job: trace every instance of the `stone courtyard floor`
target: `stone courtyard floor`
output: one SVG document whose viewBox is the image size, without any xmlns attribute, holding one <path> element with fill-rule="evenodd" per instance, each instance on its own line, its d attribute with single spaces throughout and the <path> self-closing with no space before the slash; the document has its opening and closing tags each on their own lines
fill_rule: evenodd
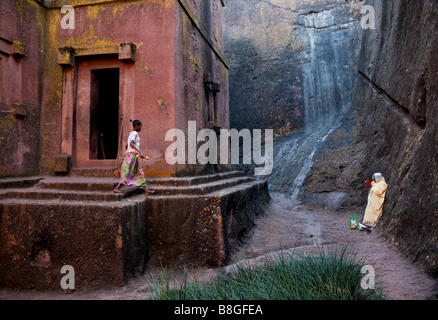
<svg viewBox="0 0 438 320">
<path fill-rule="evenodd" d="M 270 204 L 267 213 L 259 219 L 253 233 L 231 259 L 236 263 L 244 261 L 260 263 L 270 254 L 282 251 L 306 253 L 319 248 L 338 248 L 346 246 L 367 264 L 374 267 L 376 279 L 376 286 L 382 288 L 388 300 L 415 300 L 438 299 L 438 289 L 437 280 L 430 277 L 398 251 L 397 243 L 390 243 L 381 236 L 378 228 L 371 233 L 349 230 L 349 215 L 356 215 L 361 218 L 361 212 L 338 212 L 330 210 L 312 208 L 299 204 L 295 204 L 283 196 L 273 195 L 274 200 Z M 144 277 L 139 276 L 123 287 L 108 288 L 94 291 L 53 292 L 24 291 L 5 289 L 0 289 L 0 299 L 33 300 L 47 299 L 70 300 L 82 299 L 87 300 L 112 300 L 147 299 L 149 295 Z M 229 270 L 231 266 L 215 269 L 195 268 L 191 269 L 191 276 L 201 280 L 207 280 L 225 270 Z M 167 274 L 171 277 L 181 278 L 182 270 L 167 270 Z M 160 270 L 147 270 L 149 274 L 159 275 Z"/>
</svg>

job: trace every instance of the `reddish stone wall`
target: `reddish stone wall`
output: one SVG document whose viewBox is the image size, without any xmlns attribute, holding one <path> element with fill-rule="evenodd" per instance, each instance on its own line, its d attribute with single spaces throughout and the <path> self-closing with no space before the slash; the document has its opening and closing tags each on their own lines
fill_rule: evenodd
<svg viewBox="0 0 438 320">
<path fill-rule="evenodd" d="M 45 100 L 43 104 L 43 121 L 48 123 L 47 127 L 42 126 L 42 135 L 47 138 L 42 140 L 42 169 L 44 173 L 53 174 L 54 160 L 59 152 L 59 143 L 62 139 L 59 126 L 61 114 L 62 84 L 62 69 L 57 63 L 58 47 L 87 48 L 97 54 L 100 47 L 106 47 L 126 42 L 134 43 L 137 49 L 134 63 L 125 63 L 121 87 L 125 89 L 120 95 L 119 110 L 124 120 L 122 138 L 124 151 L 125 141 L 132 128 L 129 119 L 140 119 L 143 123 L 143 129 L 140 135 L 142 142 L 141 148 L 152 160 L 143 164 L 147 174 L 151 176 L 171 174 L 172 168 L 163 162 L 166 144 L 164 140 L 165 132 L 174 126 L 174 108 L 175 104 L 173 68 L 174 62 L 173 20 L 174 4 L 170 1 L 153 1 L 145 2 L 134 1 L 106 3 L 96 5 L 80 6 L 75 8 L 75 30 L 63 30 L 60 25 L 61 19 L 59 8 L 48 9 L 48 22 L 50 29 L 47 42 L 47 57 L 45 65 L 48 80 L 43 89 Z M 73 152 L 83 152 L 73 146 Z M 88 59 L 96 58 L 90 55 L 81 59 Z M 78 83 L 78 89 L 81 89 L 82 83 Z M 79 93 L 77 103 L 81 102 Z M 78 158 L 73 155 L 73 162 Z M 101 60 L 107 57 L 99 56 Z M 108 166 L 108 162 L 101 165 Z"/>
<path fill-rule="evenodd" d="M 143 272 L 146 254 L 146 228 L 144 203 L 138 201 L 126 202 L 84 202 L 72 201 L 68 202 L 32 199 L 30 202 L 25 199 L 15 200 L 11 199 L 0 204 L 0 287 L 46 290 L 45 289 L 61 290 L 60 283 L 63 276 L 61 272 L 63 266 L 67 265 L 75 267 L 76 289 L 84 289 L 102 287 L 110 285 L 122 285 L 137 272 Z"/>
<path fill-rule="evenodd" d="M 34 175 L 39 173 L 39 154 L 38 150 L 39 140 L 40 105 L 41 93 L 40 89 L 41 79 L 41 61 L 40 52 L 43 40 L 44 30 L 44 22 L 45 13 L 42 7 L 33 1 L 2 0 L 0 4 L 0 148 L 1 152 L 0 163 L 0 177 Z"/>
<path fill-rule="evenodd" d="M 129 119 L 140 119 L 143 123 L 143 129 L 140 134 L 142 151 L 150 157 L 150 161 L 141 161 L 145 174 L 150 177 L 167 176 L 205 171 L 202 166 L 196 165 L 189 170 L 184 166 L 170 166 L 165 160 L 165 151 L 170 143 L 165 140 L 166 131 L 173 128 L 186 130 L 188 121 L 197 121 L 198 130 L 208 127 L 229 128 L 228 99 L 228 64 L 222 53 L 222 0 L 202 1 L 170 0 L 129 1 L 85 0 L 57 1 L 8 0 L 2 3 L 3 28 L 1 36 L 11 41 L 17 39 L 26 44 L 29 53 L 22 60 L 23 88 L 22 101 L 27 107 L 27 117 L 15 117 L 2 106 L 1 119 L 2 123 L 2 142 L 5 151 L 0 168 L 0 176 L 30 175 L 34 174 L 51 175 L 59 171 L 59 161 L 67 161 L 70 154 L 73 167 L 116 168 L 116 160 L 88 161 L 90 152 L 87 148 L 89 143 L 90 103 L 91 99 L 89 73 L 95 68 L 109 68 L 112 60 L 114 68 L 120 68 L 119 99 L 119 118 L 123 118 L 120 150 L 124 154 L 127 136 L 132 129 Z M 61 7 L 66 4 L 74 7 L 74 29 L 64 29 L 61 24 L 63 17 Z M 206 82 L 215 85 L 216 112 L 208 112 L 208 105 L 211 109 L 213 93 L 206 91 Z M 133 49 L 133 55 L 126 60 L 120 50 Z"/>
<path fill-rule="evenodd" d="M 220 0 L 214 0 L 202 2 L 194 0 L 190 1 L 181 0 L 176 13 L 176 70 L 177 84 L 177 98 L 179 102 L 176 109 L 176 127 L 182 129 L 187 134 L 189 121 L 196 121 L 197 131 L 207 128 L 230 128 L 229 109 L 228 76 L 229 67 L 228 62 L 222 53 L 222 35 L 219 26 L 222 20 L 222 5 Z M 203 172 L 227 170 L 230 166 L 218 164 L 219 165 L 179 165 L 177 169 L 177 175 L 195 174 L 199 172 Z M 214 103 L 212 99 L 216 99 L 216 108 L 210 116 L 208 116 L 209 103 L 211 108 Z M 216 85 L 218 91 L 213 93 L 207 88 Z"/>
</svg>

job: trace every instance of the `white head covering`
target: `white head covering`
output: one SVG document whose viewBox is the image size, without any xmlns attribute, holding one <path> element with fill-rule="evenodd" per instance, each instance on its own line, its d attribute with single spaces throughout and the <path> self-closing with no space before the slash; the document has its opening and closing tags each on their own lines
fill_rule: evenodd
<svg viewBox="0 0 438 320">
<path fill-rule="evenodd" d="M 380 173 L 376 173 L 373 175 L 373 179 L 377 182 L 379 182 L 383 177 L 384 176 Z"/>
</svg>

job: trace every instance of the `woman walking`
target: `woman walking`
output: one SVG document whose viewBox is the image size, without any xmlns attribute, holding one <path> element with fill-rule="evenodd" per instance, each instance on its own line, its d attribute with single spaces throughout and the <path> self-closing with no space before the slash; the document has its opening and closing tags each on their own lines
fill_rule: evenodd
<svg viewBox="0 0 438 320">
<path fill-rule="evenodd" d="M 139 157 L 143 158 L 148 160 L 149 158 L 144 155 L 140 150 L 140 138 L 138 134 L 142 128 L 142 124 L 140 120 L 130 120 L 133 125 L 133 131 L 129 135 L 127 142 L 127 149 L 125 158 L 122 164 L 121 171 L 121 177 L 119 183 L 114 190 L 115 193 L 124 193 L 120 190 L 121 184 L 125 185 L 139 187 L 144 187 L 145 192 L 146 196 L 156 191 L 149 190 L 147 186 L 143 171 L 140 165 L 139 161 Z"/>
</svg>

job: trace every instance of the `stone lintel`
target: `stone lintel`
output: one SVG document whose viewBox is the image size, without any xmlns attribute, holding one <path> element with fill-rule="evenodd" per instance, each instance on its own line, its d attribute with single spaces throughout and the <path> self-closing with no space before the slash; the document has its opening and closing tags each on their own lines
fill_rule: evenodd
<svg viewBox="0 0 438 320">
<path fill-rule="evenodd" d="M 15 40 L 14 42 L 13 40 L 12 51 L 12 55 L 14 55 L 16 57 L 23 57 L 27 56 L 28 49 L 27 48 L 23 43 L 17 40 Z"/>
<path fill-rule="evenodd" d="M 124 62 L 135 62 L 135 56 L 137 47 L 136 44 L 129 42 L 122 42 L 124 43 L 110 45 L 98 46 L 74 47 L 59 47 L 58 51 L 58 56 L 57 61 L 59 65 L 73 67 L 75 58 L 80 57 L 100 55 L 118 55 L 118 59 Z"/>
<path fill-rule="evenodd" d="M 27 56 L 28 51 L 27 46 L 18 40 L 11 41 L 7 39 L 0 37 L 0 52 L 1 52 L 6 55 L 11 55 L 15 57 L 15 58 L 19 58 Z"/>
<path fill-rule="evenodd" d="M 70 47 L 60 47 L 58 50 L 57 62 L 59 65 L 73 67 L 74 63 L 74 49 Z"/>
</svg>

